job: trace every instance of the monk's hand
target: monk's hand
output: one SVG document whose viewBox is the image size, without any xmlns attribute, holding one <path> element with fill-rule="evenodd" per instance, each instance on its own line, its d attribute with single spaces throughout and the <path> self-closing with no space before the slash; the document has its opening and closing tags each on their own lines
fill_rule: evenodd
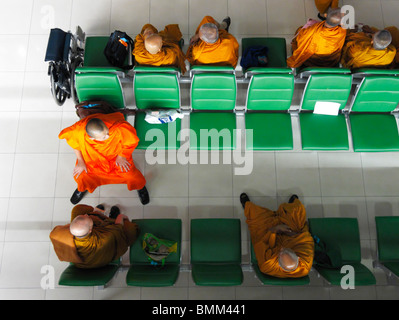
<svg viewBox="0 0 399 320">
<path fill-rule="evenodd" d="M 77 178 L 78 178 L 83 171 L 86 171 L 87 174 L 87 168 L 85 162 L 82 160 L 78 160 L 74 168 L 73 172 L 73 176 Z"/>
<path fill-rule="evenodd" d="M 190 45 L 192 45 L 192 44 L 197 42 L 199 39 L 199 34 L 195 34 L 194 36 L 190 38 Z"/>
<path fill-rule="evenodd" d="M 131 165 L 127 160 L 126 158 L 121 156 L 117 156 L 116 159 L 116 165 L 120 167 L 122 173 L 123 171 L 128 172 L 130 169 Z"/>
<path fill-rule="evenodd" d="M 298 234 L 295 232 L 290 228 L 286 225 L 284 224 L 281 224 L 277 225 L 270 230 L 278 234 L 283 234 L 292 236 Z"/>
</svg>

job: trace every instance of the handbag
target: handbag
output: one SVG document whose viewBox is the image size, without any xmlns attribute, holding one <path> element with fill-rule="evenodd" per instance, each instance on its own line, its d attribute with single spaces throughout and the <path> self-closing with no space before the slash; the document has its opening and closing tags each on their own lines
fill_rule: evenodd
<svg viewBox="0 0 399 320">
<path fill-rule="evenodd" d="M 124 32 L 117 30 L 111 33 L 106 46 L 104 50 L 104 54 L 109 63 L 114 66 L 120 68 L 128 70 L 133 68 L 134 64 L 130 65 L 125 65 L 125 61 L 127 56 L 131 53 L 134 47 L 134 43 L 131 37 Z M 132 60 L 134 57 L 132 54 Z"/>
<path fill-rule="evenodd" d="M 119 112 L 127 116 L 131 115 L 135 115 L 135 111 L 134 110 L 126 109 L 118 109 L 112 106 L 112 105 L 105 101 L 85 101 L 75 105 L 75 107 L 77 116 L 81 119 L 83 119 L 89 115 L 101 113 L 102 114 L 108 114 L 112 113 Z"/>
</svg>

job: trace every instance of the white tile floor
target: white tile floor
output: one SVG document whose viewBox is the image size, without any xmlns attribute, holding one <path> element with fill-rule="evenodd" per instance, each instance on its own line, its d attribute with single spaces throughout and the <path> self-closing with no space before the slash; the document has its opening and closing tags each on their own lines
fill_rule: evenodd
<svg viewBox="0 0 399 320">
<path fill-rule="evenodd" d="M 69 101 L 62 107 L 56 106 L 51 98 L 44 54 L 50 27 L 57 27 L 73 30 L 79 23 L 88 35 L 107 35 L 116 29 L 124 30 L 133 36 L 139 32 L 143 24 L 149 22 L 160 28 L 169 23 L 179 23 L 187 43 L 203 16 L 209 14 L 220 20 L 228 14 L 232 19 L 231 31 L 239 40 L 246 36 L 285 36 L 289 42 L 296 28 L 317 13 L 312 0 L 99 0 L 94 3 L 90 0 L 15 0 L 0 2 L 0 126 L 1 130 L 0 141 L 0 299 L 276 299 L 399 299 L 399 285 L 388 285 L 383 273 L 376 269 L 377 285 L 349 290 L 328 286 L 312 271 L 309 287 L 263 287 L 251 272 L 246 272 L 243 285 L 237 287 L 213 288 L 195 286 L 188 272 L 182 272 L 176 285 L 170 288 L 128 288 L 124 281 L 126 272 L 119 273 L 107 290 L 99 291 L 95 288 L 70 288 L 55 286 L 55 289 L 43 290 L 41 284 L 43 266 L 54 266 L 56 282 L 66 264 L 58 261 L 48 237 L 53 226 L 68 223 L 72 206 L 69 199 L 75 187 L 71 174 L 74 161 L 73 151 L 64 142 L 57 139 L 59 131 L 77 121 L 73 104 Z M 93 206 L 103 202 L 108 206 L 119 204 L 123 212 L 132 218 L 174 217 L 183 219 L 183 263 L 189 263 L 189 219 L 201 217 L 236 217 L 242 220 L 242 251 L 244 264 L 249 262 L 248 246 L 249 238 L 238 196 L 243 191 L 248 192 L 254 202 L 274 209 L 292 193 L 297 193 L 306 205 L 308 217 L 356 217 L 359 221 L 362 250 L 362 261 L 372 270 L 372 262 L 376 257 L 376 237 L 374 217 L 380 215 L 399 215 L 399 153 L 307 152 L 254 152 L 254 172 L 246 176 L 234 175 L 234 165 L 175 164 L 171 165 L 147 164 L 144 152 L 137 151 L 133 154 L 137 165 L 146 175 L 152 202 L 143 208 L 135 193 L 127 192 L 124 186 L 102 186 L 83 200 Z M 379 27 L 395 25 L 399 11 L 399 0 L 345 0 L 343 3 L 355 5 L 357 20 Z"/>
</svg>

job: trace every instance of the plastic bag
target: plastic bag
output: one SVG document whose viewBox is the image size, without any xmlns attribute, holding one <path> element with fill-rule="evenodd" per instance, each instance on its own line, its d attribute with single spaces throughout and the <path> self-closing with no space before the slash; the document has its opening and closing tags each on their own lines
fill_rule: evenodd
<svg viewBox="0 0 399 320">
<path fill-rule="evenodd" d="M 145 233 L 143 239 L 143 249 L 145 253 L 148 257 L 152 264 L 156 265 L 160 263 L 163 266 L 167 257 L 168 257 L 170 253 L 177 251 L 177 242 L 161 239 L 157 238 L 157 237 L 150 233 Z"/>
<path fill-rule="evenodd" d="M 146 121 L 152 124 L 162 124 L 169 123 L 174 121 L 178 118 L 182 119 L 185 116 L 177 110 L 146 110 L 145 122 Z"/>
</svg>

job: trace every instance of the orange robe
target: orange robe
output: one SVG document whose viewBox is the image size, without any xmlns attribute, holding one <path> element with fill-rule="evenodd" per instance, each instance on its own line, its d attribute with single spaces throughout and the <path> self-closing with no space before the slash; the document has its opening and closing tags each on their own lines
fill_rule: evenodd
<svg viewBox="0 0 399 320">
<path fill-rule="evenodd" d="M 391 33 L 392 37 L 392 43 L 391 43 L 396 49 L 396 55 L 393 64 L 393 68 L 399 68 L 399 30 L 398 28 L 394 26 L 389 26 L 391 27 L 386 27 L 385 30 L 387 30 Z"/>
<path fill-rule="evenodd" d="M 315 0 L 315 4 L 320 14 L 323 14 L 327 12 L 329 8 L 333 8 L 332 9 L 338 8 L 338 6 L 339 0 Z"/>
<path fill-rule="evenodd" d="M 292 46 L 293 52 L 292 56 L 287 59 L 287 65 L 291 68 L 296 68 L 301 66 L 310 67 L 335 67 L 340 61 L 342 48 L 344 44 L 346 36 L 346 30 L 339 26 L 331 28 L 324 27 L 325 22 L 323 21 L 304 29 L 303 28 L 299 28 L 296 35 L 292 41 Z"/>
<path fill-rule="evenodd" d="M 74 177 L 78 185 L 78 190 L 82 192 L 86 190 L 93 192 L 99 185 L 114 184 L 127 184 L 128 190 L 142 189 L 145 185 L 146 181 L 143 175 L 134 165 L 132 157 L 132 153 L 138 144 L 139 140 L 136 134 L 136 130 L 124 118 L 122 113 L 117 112 L 110 114 L 93 114 L 79 121 L 73 125 L 61 131 L 59 135 L 59 139 L 66 139 L 67 143 L 73 148 L 81 152 L 87 168 L 87 173 L 83 171 L 78 178 Z M 87 123 L 92 118 L 97 118 L 102 120 L 109 129 L 109 138 L 104 141 L 100 141 L 92 140 L 86 132 L 85 128 Z M 126 158 L 131 165 L 129 172 L 122 172 L 120 167 L 116 165 L 115 159 L 118 155 Z"/>
<path fill-rule="evenodd" d="M 133 52 L 136 61 L 141 65 L 164 66 L 174 66 L 179 68 L 183 74 L 186 72 L 185 57 L 178 44 L 182 37 L 182 35 L 178 25 L 174 24 L 167 25 L 164 30 L 158 33 L 158 31 L 155 27 L 150 24 L 147 24 L 142 27 L 141 33 L 136 36 L 135 41 L 135 46 Z M 150 53 L 145 49 L 143 32 L 148 28 L 151 28 L 155 34 L 157 33 L 163 38 L 163 45 L 161 51 L 154 55 Z"/>
<path fill-rule="evenodd" d="M 312 237 L 308 230 L 305 208 L 297 198 L 293 203 L 285 203 L 281 205 L 276 212 L 258 206 L 250 202 L 246 203 L 244 212 L 250 233 L 252 243 L 260 271 L 271 276 L 282 278 L 294 278 L 306 276 L 309 272 L 312 266 L 314 253 L 314 242 Z M 298 268 L 293 271 L 289 272 L 282 269 L 279 264 L 279 252 L 282 247 L 292 249 L 299 258 Z M 269 229 L 280 224 L 285 224 L 298 234 L 292 236 L 273 233 Z"/>
<path fill-rule="evenodd" d="M 195 43 L 189 46 L 186 56 L 191 65 L 204 65 L 229 66 L 236 67 L 238 62 L 238 53 L 239 45 L 235 37 L 233 36 L 225 30 L 219 29 L 219 38 L 214 44 L 208 44 L 200 39 Z M 201 26 L 206 23 L 213 23 L 217 25 L 217 23 L 210 15 L 203 18 L 196 31 L 197 35 Z"/>
<path fill-rule="evenodd" d="M 121 257 L 135 241 L 138 235 L 138 225 L 127 220 L 124 220 L 124 224 L 115 224 L 115 220 L 93 211 L 93 207 L 85 205 L 78 205 L 73 208 L 71 216 L 71 221 L 79 215 L 89 214 L 89 216 L 93 221 L 93 225 L 92 232 L 87 236 L 80 239 L 75 237 L 70 233 L 69 228 L 70 224 L 63 226 L 56 226 L 50 234 L 50 238 L 53 244 L 55 252 L 60 261 L 72 262 L 77 268 L 96 268 L 104 266 Z"/>
<path fill-rule="evenodd" d="M 342 54 L 341 63 L 343 67 L 352 69 L 366 67 L 387 67 L 392 64 L 395 58 L 396 54 L 396 49 L 394 45 L 389 45 L 386 49 L 382 50 L 375 50 L 371 42 L 373 40 L 363 32 L 356 33 L 348 33 L 345 44 L 343 48 Z"/>
</svg>

